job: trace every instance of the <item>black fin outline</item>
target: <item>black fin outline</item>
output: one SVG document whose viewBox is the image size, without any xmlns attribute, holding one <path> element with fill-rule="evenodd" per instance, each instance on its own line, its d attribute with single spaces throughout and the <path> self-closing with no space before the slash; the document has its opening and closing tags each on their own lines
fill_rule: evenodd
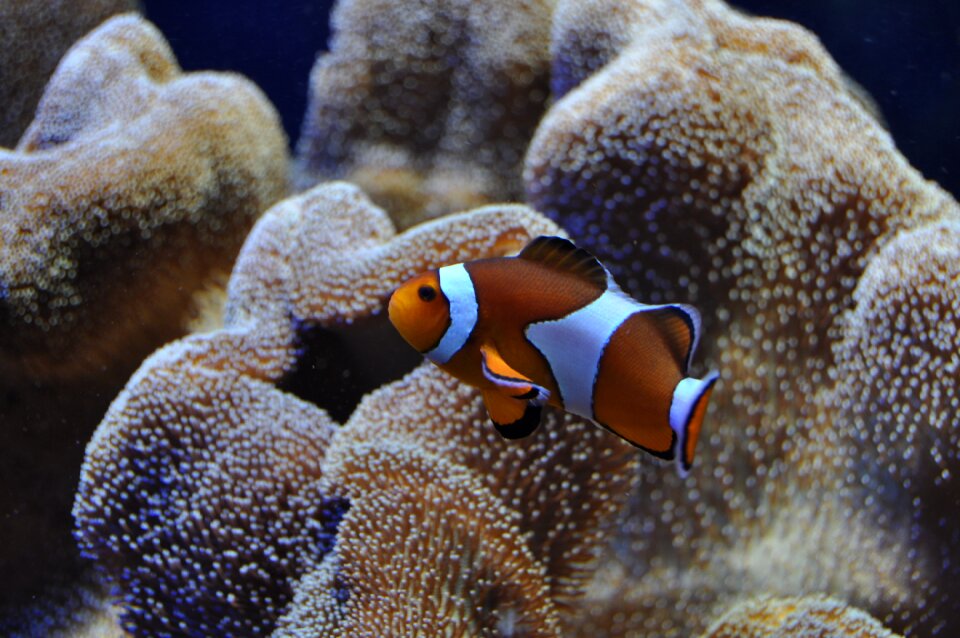
<svg viewBox="0 0 960 638">
<path fill-rule="evenodd" d="M 608 272 L 595 256 L 564 238 L 556 236 L 538 236 L 529 242 L 516 257 L 543 265 L 578 277 L 596 286 L 602 290 L 606 290 L 608 286 Z"/>
<path fill-rule="evenodd" d="M 671 443 L 668 449 L 663 451 L 659 451 L 646 447 L 631 440 L 625 437 L 609 426 L 591 418 L 592 423 L 613 434 L 633 447 L 662 460 L 669 461 L 675 460 L 675 455 L 678 443 L 678 438 L 676 433 L 671 428 Z"/>
<path fill-rule="evenodd" d="M 542 407 L 532 402 L 528 402 L 523 415 L 520 419 L 508 424 L 499 424 L 491 419 L 495 429 L 504 439 L 513 440 L 524 438 L 530 435 L 539 427 L 541 420 Z"/>
</svg>

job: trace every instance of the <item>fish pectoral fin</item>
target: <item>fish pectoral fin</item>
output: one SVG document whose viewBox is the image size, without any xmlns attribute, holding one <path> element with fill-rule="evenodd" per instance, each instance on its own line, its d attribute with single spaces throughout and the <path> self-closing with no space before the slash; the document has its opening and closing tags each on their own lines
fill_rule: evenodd
<svg viewBox="0 0 960 638">
<path fill-rule="evenodd" d="M 496 387 L 481 392 L 494 427 L 501 436 L 508 439 L 517 439 L 526 437 L 536 430 L 540 423 L 542 407 L 549 397 L 549 391 L 515 370 L 506 363 L 495 348 L 489 345 L 484 345 L 480 347 L 484 377 Z"/>
<path fill-rule="evenodd" d="M 533 433 L 540 424 L 542 406 L 533 402 L 513 398 L 494 390 L 484 390 L 482 394 L 487 410 L 496 430 L 505 439 L 518 439 L 526 437 Z"/>
<path fill-rule="evenodd" d="M 536 384 L 532 380 L 513 369 L 505 362 L 496 349 L 489 345 L 483 345 L 480 349 L 482 357 L 482 363 L 483 373 L 486 379 L 495 385 L 500 392 L 512 399 L 531 402 L 541 406 L 549 399 L 549 391 L 541 386 Z"/>
</svg>

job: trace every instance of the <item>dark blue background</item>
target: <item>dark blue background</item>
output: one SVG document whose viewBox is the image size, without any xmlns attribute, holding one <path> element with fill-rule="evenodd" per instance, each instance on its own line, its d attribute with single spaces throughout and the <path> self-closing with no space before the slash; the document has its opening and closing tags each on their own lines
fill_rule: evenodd
<svg viewBox="0 0 960 638">
<path fill-rule="evenodd" d="M 752 13 L 794 20 L 815 32 L 842 67 L 867 89 L 880 106 L 898 146 L 916 168 L 960 198 L 960 0 L 743 0 L 736 5 Z M 279 110 L 292 144 L 297 140 L 306 102 L 309 72 L 317 54 L 326 48 L 330 0 L 231 0 L 144 0 L 145 13 L 167 36 L 182 66 L 188 70 L 208 69 L 235 70 L 249 77 L 263 89 Z"/>
</svg>

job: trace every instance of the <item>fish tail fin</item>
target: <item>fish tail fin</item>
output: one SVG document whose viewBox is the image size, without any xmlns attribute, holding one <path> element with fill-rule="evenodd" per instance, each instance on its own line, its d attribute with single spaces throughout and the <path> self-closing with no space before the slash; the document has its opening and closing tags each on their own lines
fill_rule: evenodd
<svg viewBox="0 0 960 638">
<path fill-rule="evenodd" d="M 676 457 L 680 476 L 686 476 L 692 465 L 694 453 L 708 402 L 714 385 L 720 376 L 716 371 L 710 373 L 703 379 L 685 378 L 680 381 L 674 390 L 669 415 L 669 423 L 675 433 L 678 446 Z"/>
</svg>

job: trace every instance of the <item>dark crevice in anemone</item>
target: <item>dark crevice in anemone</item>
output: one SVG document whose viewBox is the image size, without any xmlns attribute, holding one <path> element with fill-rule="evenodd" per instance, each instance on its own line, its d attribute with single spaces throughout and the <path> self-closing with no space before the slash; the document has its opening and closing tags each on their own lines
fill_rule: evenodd
<svg viewBox="0 0 960 638">
<path fill-rule="evenodd" d="M 350 501 L 343 497 L 323 497 L 318 516 L 307 523 L 307 529 L 312 532 L 315 554 L 314 559 L 318 562 L 334 548 L 340 523 L 350 508 Z"/>
<path fill-rule="evenodd" d="M 332 591 L 332 595 L 335 601 L 342 607 L 346 605 L 350 598 L 350 589 L 342 575 L 338 572 L 335 576 Z"/>
<path fill-rule="evenodd" d="M 417 366 L 423 358 L 402 339 L 389 322 L 385 311 L 377 315 L 358 319 L 350 323 L 342 322 L 330 325 L 323 325 L 294 319 L 299 356 L 294 367 L 278 385 L 281 389 L 324 409 L 338 422 L 345 422 L 365 394 L 389 382 L 399 379 Z"/>
</svg>

